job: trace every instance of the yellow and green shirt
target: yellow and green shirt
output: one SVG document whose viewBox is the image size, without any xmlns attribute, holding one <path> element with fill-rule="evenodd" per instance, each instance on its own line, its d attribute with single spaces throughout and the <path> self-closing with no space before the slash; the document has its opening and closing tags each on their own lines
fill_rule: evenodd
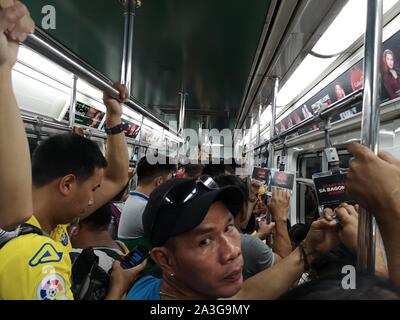
<svg viewBox="0 0 400 320">
<path fill-rule="evenodd" d="M 67 225 L 58 225 L 49 236 L 34 234 L 29 234 L 20 236 L 11 240 L 0 249 L 0 300 L 60 300 L 73 299 L 70 280 L 71 276 L 71 263 L 69 254 L 72 248 L 68 234 L 66 229 Z M 34 216 L 26 222 L 39 228 L 41 227 L 37 219 Z"/>
</svg>

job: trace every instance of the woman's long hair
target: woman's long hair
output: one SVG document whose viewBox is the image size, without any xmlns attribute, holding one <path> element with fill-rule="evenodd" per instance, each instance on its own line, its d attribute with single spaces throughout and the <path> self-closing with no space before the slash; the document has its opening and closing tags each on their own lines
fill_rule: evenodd
<svg viewBox="0 0 400 320">
<path fill-rule="evenodd" d="M 398 73 L 400 73 L 397 62 L 395 56 L 395 55 L 392 50 L 388 49 L 387 49 L 383 52 L 382 56 L 382 60 L 383 72 L 385 74 L 390 74 L 388 65 L 387 64 L 386 59 L 387 55 L 391 55 L 393 57 L 394 63 L 393 69 Z"/>
</svg>

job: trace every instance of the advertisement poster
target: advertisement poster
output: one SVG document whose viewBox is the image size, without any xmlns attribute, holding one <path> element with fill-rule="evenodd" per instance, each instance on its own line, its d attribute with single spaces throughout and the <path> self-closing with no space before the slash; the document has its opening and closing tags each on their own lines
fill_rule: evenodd
<svg viewBox="0 0 400 320">
<path fill-rule="evenodd" d="M 291 191 L 293 190 L 294 180 L 295 180 L 295 176 L 293 173 L 280 171 L 277 169 L 273 169 L 272 168 L 271 173 L 272 178 L 270 184 L 270 188 L 278 188 L 285 189 Z"/>
<path fill-rule="evenodd" d="M 78 101 L 76 104 L 75 115 L 75 122 L 76 124 L 89 127 L 99 129 L 99 127 L 102 122 L 103 118 L 105 115 L 105 113 L 85 104 Z M 64 117 L 64 120 L 69 121 L 69 110 Z"/>
<path fill-rule="evenodd" d="M 346 174 L 336 174 L 334 175 L 330 175 L 322 176 L 314 175 L 313 178 L 314 183 L 319 205 L 325 208 L 330 208 L 334 210 L 337 207 L 342 203 L 353 203 L 351 196 L 347 192 L 345 184 L 346 178 Z"/>
<path fill-rule="evenodd" d="M 308 118 L 323 108 L 328 107 L 334 103 L 341 100 L 350 94 L 358 90 L 362 89 L 364 80 L 363 67 L 363 59 L 349 69 L 310 99 L 302 106 L 298 108 L 280 122 L 276 124 L 277 133 L 281 133 Z M 400 32 L 398 32 L 382 44 L 381 63 L 381 101 L 386 102 L 400 97 Z M 332 118 L 332 123 L 349 118 L 362 111 L 362 103 L 359 104 L 348 110 Z M 298 134 L 302 134 L 317 128 L 316 124 L 313 125 L 298 132 Z"/>
<path fill-rule="evenodd" d="M 124 122 L 128 122 L 130 125 L 130 127 L 126 130 L 125 131 L 125 135 L 130 138 L 135 139 L 136 139 L 140 131 L 140 126 L 134 123 L 132 123 L 128 121 L 124 121 Z"/>
<path fill-rule="evenodd" d="M 271 175 L 271 170 L 266 168 L 255 167 L 253 170 L 252 178 L 265 184 L 266 185 L 268 185 L 270 181 Z"/>
</svg>

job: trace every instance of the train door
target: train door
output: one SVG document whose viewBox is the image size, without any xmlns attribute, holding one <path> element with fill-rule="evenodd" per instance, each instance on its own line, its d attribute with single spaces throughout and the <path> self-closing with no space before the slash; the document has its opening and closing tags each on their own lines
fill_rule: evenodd
<svg viewBox="0 0 400 320">
<path fill-rule="evenodd" d="M 296 188 L 297 189 L 296 196 L 296 219 L 297 223 L 304 223 L 309 225 L 320 216 L 318 209 L 318 205 L 316 196 L 312 181 L 312 174 L 324 171 L 323 164 L 322 152 L 315 152 L 317 153 L 300 154 L 297 160 L 297 166 L 298 178 Z M 344 149 L 338 150 L 339 160 L 340 160 L 339 165 L 341 169 L 348 169 L 350 160 L 352 156 Z"/>
</svg>

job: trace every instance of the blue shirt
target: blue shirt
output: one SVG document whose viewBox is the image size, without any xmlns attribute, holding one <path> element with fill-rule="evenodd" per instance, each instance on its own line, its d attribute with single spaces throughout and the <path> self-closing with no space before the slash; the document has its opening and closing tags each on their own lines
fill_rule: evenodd
<svg viewBox="0 0 400 320">
<path fill-rule="evenodd" d="M 126 298 L 128 300 L 160 300 L 160 290 L 162 279 L 156 278 L 152 276 L 144 276 L 134 283 L 133 287 L 129 291 Z"/>
</svg>

